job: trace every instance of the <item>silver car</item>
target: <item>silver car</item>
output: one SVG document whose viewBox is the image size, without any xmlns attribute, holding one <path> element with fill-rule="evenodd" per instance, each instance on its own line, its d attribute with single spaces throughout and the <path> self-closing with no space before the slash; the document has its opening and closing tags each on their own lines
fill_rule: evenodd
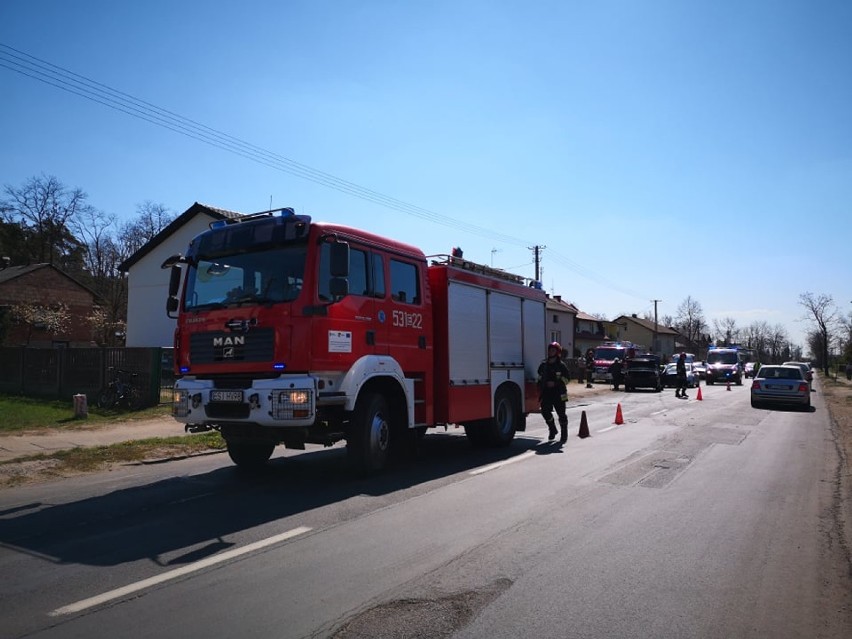
<svg viewBox="0 0 852 639">
<path fill-rule="evenodd" d="M 751 406 L 756 408 L 766 405 L 794 405 L 809 409 L 811 404 L 810 393 L 810 387 L 801 368 L 793 365 L 763 365 L 759 370 L 752 383 L 751 390 Z"/>
</svg>

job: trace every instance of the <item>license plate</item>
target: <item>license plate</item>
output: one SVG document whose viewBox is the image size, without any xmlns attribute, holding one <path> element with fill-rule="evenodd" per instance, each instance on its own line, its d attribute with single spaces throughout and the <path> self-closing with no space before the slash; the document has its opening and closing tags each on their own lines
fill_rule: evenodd
<svg viewBox="0 0 852 639">
<path fill-rule="evenodd" d="M 775 390 L 788 390 L 788 387 L 784 385 L 767 385 L 767 388 Z"/>
<path fill-rule="evenodd" d="M 210 397 L 211 401 L 218 402 L 231 402 L 238 403 L 243 401 L 243 392 L 239 390 L 212 390 Z"/>
</svg>

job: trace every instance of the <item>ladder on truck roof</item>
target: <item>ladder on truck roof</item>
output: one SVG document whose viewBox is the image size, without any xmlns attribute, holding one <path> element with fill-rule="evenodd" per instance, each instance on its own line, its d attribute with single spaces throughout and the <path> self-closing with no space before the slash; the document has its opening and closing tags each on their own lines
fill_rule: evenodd
<svg viewBox="0 0 852 639">
<path fill-rule="evenodd" d="M 522 285 L 527 285 L 532 286 L 537 283 L 533 279 L 511 273 L 504 270 L 477 263 L 455 256 L 444 254 L 439 254 L 426 257 L 431 260 L 431 264 L 435 266 L 449 266 L 458 268 L 475 273 L 488 276 Z"/>
</svg>

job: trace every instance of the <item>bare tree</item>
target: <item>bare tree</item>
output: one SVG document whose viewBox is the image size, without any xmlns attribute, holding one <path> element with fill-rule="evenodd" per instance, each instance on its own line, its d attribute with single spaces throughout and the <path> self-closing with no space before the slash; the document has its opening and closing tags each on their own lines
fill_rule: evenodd
<svg viewBox="0 0 852 639">
<path fill-rule="evenodd" d="M 672 325 L 675 328 L 691 342 L 695 343 L 699 342 L 706 323 L 701 305 L 698 301 L 689 296 L 677 307 L 677 315 Z"/>
<path fill-rule="evenodd" d="M 153 238 L 176 218 L 175 214 L 171 212 L 162 204 L 147 201 L 137 206 L 137 214 L 135 218 L 122 226 L 117 238 L 122 255 L 122 259 L 127 259 Z"/>
<path fill-rule="evenodd" d="M 80 189 L 67 189 L 55 176 L 42 176 L 28 179 L 20 189 L 5 185 L 4 192 L 7 198 L 0 203 L 0 210 L 5 221 L 20 224 L 29 240 L 28 259 L 35 262 L 47 262 L 61 266 L 65 271 L 80 272 L 82 264 L 83 247 L 70 231 L 74 219 L 88 208 L 87 195 Z"/>
<path fill-rule="evenodd" d="M 738 342 L 740 331 L 736 324 L 736 319 L 729 317 L 720 319 L 713 319 L 714 329 L 716 332 L 716 337 L 717 341 L 722 341 L 724 345 L 729 345 Z"/>
<path fill-rule="evenodd" d="M 821 350 L 820 357 L 824 373 L 828 376 L 829 356 L 829 350 L 833 336 L 832 332 L 836 329 L 838 317 L 832 296 L 825 294 L 817 295 L 807 292 L 799 295 L 799 304 L 806 309 L 805 319 L 814 323 L 820 338 L 819 346 Z"/>
<path fill-rule="evenodd" d="M 781 324 L 777 324 L 770 329 L 767 339 L 766 345 L 770 363 L 779 363 L 786 360 L 790 350 L 787 332 L 785 327 Z"/>
</svg>

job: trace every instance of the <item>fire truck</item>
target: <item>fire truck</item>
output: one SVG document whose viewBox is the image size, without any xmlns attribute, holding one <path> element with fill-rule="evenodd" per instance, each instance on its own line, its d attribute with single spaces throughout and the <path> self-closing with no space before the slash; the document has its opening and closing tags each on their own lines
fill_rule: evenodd
<svg viewBox="0 0 852 639">
<path fill-rule="evenodd" d="M 414 246 L 344 225 L 316 222 L 287 208 L 216 222 L 192 240 L 185 255 L 174 255 L 161 265 L 171 270 L 167 313 L 176 320 L 174 416 L 188 431 L 219 430 L 232 460 L 239 467 L 253 468 L 266 464 L 278 444 L 301 450 L 308 444 L 331 446 L 345 439 L 347 459 L 355 469 L 368 473 L 383 469 L 396 451 L 402 451 L 431 427 L 462 426 L 471 444 L 505 446 L 525 427 L 527 414 L 538 410 L 536 370 L 546 351 L 545 294 L 538 282 L 462 259 L 461 251 L 430 257 Z"/>
<path fill-rule="evenodd" d="M 593 380 L 611 382 L 612 376 L 609 370 L 616 357 L 623 363 L 627 358 L 631 358 L 644 351 L 644 348 L 636 345 L 629 341 L 615 342 L 608 341 L 602 343 L 594 349 L 594 359 Z"/>
</svg>

